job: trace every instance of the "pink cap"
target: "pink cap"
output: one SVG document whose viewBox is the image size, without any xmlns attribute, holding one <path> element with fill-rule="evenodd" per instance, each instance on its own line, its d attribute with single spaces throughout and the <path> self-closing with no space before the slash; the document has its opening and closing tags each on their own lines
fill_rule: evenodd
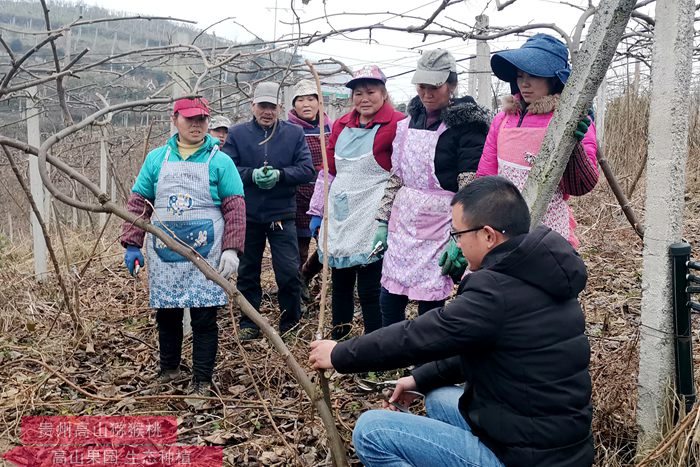
<svg viewBox="0 0 700 467">
<path fill-rule="evenodd" d="M 346 87 L 352 88 L 356 85 L 358 81 L 365 80 L 374 80 L 379 81 L 382 83 L 386 83 L 387 78 L 378 66 L 374 65 L 367 65 L 353 72 L 353 76 L 351 80 L 346 83 Z"/>
<path fill-rule="evenodd" d="M 178 113 L 185 117 L 202 116 L 200 115 L 208 116 L 210 115 L 207 100 L 203 98 L 195 98 L 193 99 L 180 99 L 174 102 L 173 113 L 174 114 Z"/>
</svg>

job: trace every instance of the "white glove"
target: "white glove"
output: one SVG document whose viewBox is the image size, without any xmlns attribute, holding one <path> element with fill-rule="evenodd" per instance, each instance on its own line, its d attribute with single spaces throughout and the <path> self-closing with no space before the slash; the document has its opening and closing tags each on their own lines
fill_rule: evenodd
<svg viewBox="0 0 700 467">
<path fill-rule="evenodd" d="M 236 251 L 232 249 L 228 249 L 223 251 L 220 259 L 218 271 L 223 277 L 227 279 L 233 274 L 237 272 L 239 265 L 239 260 L 238 255 Z"/>
</svg>

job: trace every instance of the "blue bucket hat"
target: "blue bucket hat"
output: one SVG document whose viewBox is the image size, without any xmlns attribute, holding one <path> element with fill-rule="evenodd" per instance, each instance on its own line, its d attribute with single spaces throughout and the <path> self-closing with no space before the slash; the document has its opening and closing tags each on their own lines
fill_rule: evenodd
<svg viewBox="0 0 700 467">
<path fill-rule="evenodd" d="M 516 82 L 518 69 L 534 76 L 547 78 L 556 77 L 565 85 L 571 71 L 568 59 L 568 48 L 563 42 L 547 34 L 540 33 L 531 37 L 518 49 L 508 50 L 497 52 L 491 57 L 491 67 L 495 75 L 500 79 L 510 83 L 513 91 L 517 92 Z"/>
</svg>

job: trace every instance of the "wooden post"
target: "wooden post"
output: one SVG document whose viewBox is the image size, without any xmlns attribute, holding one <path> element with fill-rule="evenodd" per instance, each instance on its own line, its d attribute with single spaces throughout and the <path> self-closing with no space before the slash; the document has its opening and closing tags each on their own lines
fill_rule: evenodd
<svg viewBox="0 0 700 467">
<path fill-rule="evenodd" d="M 107 193 L 108 167 L 107 146 L 105 133 L 104 128 L 101 128 L 100 149 L 100 189 L 103 193 Z M 106 222 L 107 217 L 107 213 L 99 213 L 99 224 L 100 230 Z M 112 198 L 113 202 L 115 200 Z"/>
<path fill-rule="evenodd" d="M 531 227 L 538 226 L 561 179 L 575 144 L 574 130 L 581 119 L 587 112 L 599 86 L 606 74 L 635 4 L 635 0 L 601 0 L 590 27 L 586 40 L 577 55 L 575 66 L 562 94 L 557 108 L 549 125 L 539 153 L 523 190 L 523 195 L 531 211 Z"/>
<path fill-rule="evenodd" d="M 35 215 L 32 211 L 30 215 L 31 221 L 32 231 L 35 275 L 38 281 L 42 281 L 46 279 L 47 275 L 47 252 L 46 245 L 41 227 Z M 29 96 L 26 100 L 27 132 L 27 143 L 33 146 L 37 147 L 41 146 L 40 123 L 40 118 L 39 109 L 35 106 L 33 98 L 37 95 L 36 86 L 28 89 Z M 29 168 L 30 190 L 42 218 L 46 219 L 46 215 L 45 202 L 46 198 L 43 184 L 39 172 L 38 158 L 31 156 L 29 158 Z"/>
<path fill-rule="evenodd" d="M 670 403 L 668 396 L 674 380 L 674 332 L 672 304 L 670 245 L 682 240 L 686 164 L 688 152 L 689 103 L 688 92 L 691 83 L 692 69 L 694 0 L 666 0 L 656 4 L 656 21 L 651 76 L 651 90 L 647 163 L 646 171 L 648 180 L 646 190 L 641 313 L 637 421 L 639 429 L 637 455 L 643 456 L 656 446 L 662 437 L 662 426 L 665 409 Z"/>
<path fill-rule="evenodd" d="M 475 61 L 476 77 L 476 100 L 478 104 L 490 109 L 492 108 L 492 93 L 491 89 L 490 48 L 487 41 L 477 40 L 477 48 L 476 46 L 477 56 Z M 489 17 L 486 15 L 480 15 L 476 17 L 475 31 L 485 30 L 489 24 Z"/>
</svg>

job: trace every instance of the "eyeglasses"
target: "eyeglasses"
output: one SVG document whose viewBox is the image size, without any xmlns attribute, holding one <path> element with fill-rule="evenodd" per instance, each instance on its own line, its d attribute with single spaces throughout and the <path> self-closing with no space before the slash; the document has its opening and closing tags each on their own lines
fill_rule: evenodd
<svg viewBox="0 0 700 467">
<path fill-rule="evenodd" d="M 487 226 L 478 226 L 480 227 L 476 227 L 464 230 L 458 231 L 450 231 L 449 235 L 455 243 L 458 241 L 462 234 L 464 234 L 478 231 L 486 227 Z M 506 230 L 504 229 L 500 229 L 491 227 L 495 230 L 503 234 L 505 234 Z"/>
</svg>

